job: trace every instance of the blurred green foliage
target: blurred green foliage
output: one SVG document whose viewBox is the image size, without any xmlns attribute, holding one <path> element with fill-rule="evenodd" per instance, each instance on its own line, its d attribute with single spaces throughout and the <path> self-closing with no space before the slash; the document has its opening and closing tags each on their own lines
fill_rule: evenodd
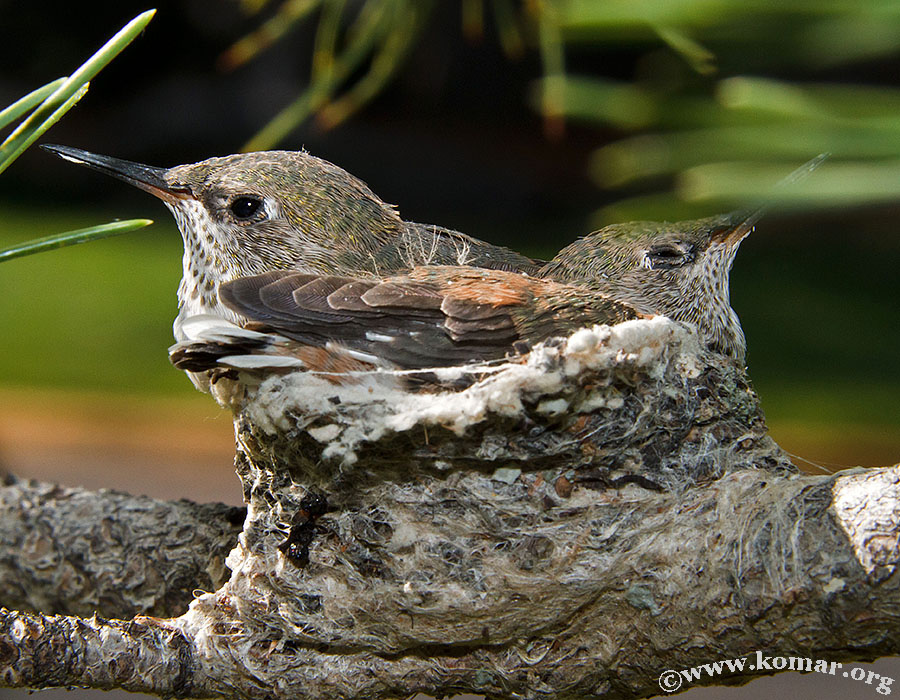
<svg viewBox="0 0 900 700">
<path fill-rule="evenodd" d="M 900 50 L 900 4 L 892 0 L 803 0 L 787 3 L 771 0 L 464 0 L 460 3 L 461 27 L 468 38 L 480 38 L 491 24 L 511 60 L 531 49 L 539 54 L 544 76 L 535 84 L 534 105 L 544 116 L 549 136 L 560 135 L 567 119 L 611 130 L 611 142 L 594 152 L 590 174 L 601 188 L 621 191 L 621 200 L 598 213 L 597 224 L 640 218 L 687 218 L 719 208 L 737 206 L 775 196 L 787 206 L 813 208 L 894 201 L 900 166 L 900 93 L 896 87 L 821 82 L 820 73 L 895 54 Z M 246 144 L 247 150 L 271 148 L 312 115 L 326 128 L 340 123 L 383 88 L 400 69 L 433 13 L 434 2 L 409 0 L 281 0 L 244 0 L 243 6 L 251 16 L 270 9 L 270 17 L 223 55 L 222 64 L 231 67 L 250 61 L 277 40 L 289 40 L 291 29 L 301 22 L 317 22 L 314 59 L 307 89 Z M 610 78 L 603 65 L 567 67 L 567 57 L 586 48 L 628 51 L 636 67 L 631 76 Z M 833 154 L 832 160 L 813 181 L 772 194 L 771 186 L 800 163 L 823 151 Z"/>
<path fill-rule="evenodd" d="M 794 235 L 789 221 L 782 220 L 777 228 L 792 235 L 754 240 L 755 233 L 743 244 L 732 272 L 731 295 L 747 336 L 749 373 L 771 424 L 789 421 L 803 421 L 846 428 L 865 425 L 887 430 L 897 439 L 900 415 L 896 397 L 900 394 L 900 375 L 894 371 L 900 328 L 892 321 L 897 298 L 894 274 L 898 257 L 876 244 L 841 247 L 828 238 L 821 244 L 815 231 Z"/>
<path fill-rule="evenodd" d="M 176 313 L 175 291 L 181 274 L 181 238 L 171 221 L 135 235 L 122 236 L 96 245 L 79 246 L 56 254 L 26 257 L 4 264 L 0 270 L 0 290 L 5 301 L 0 306 L 0 384 L 134 392 L 165 393 L 187 389 L 186 379 L 168 363 L 166 349 L 172 342 L 171 322 Z M 46 209 L 40 213 L 3 202 L 0 220 L 0 248 L 21 238 L 21 231 L 37 232 L 87 224 L 96 218 L 99 212 Z"/>
<path fill-rule="evenodd" d="M 735 204 L 776 196 L 786 204 L 811 207 L 896 201 L 900 159 L 900 91 L 893 87 L 820 83 L 817 72 L 900 51 L 900 3 L 882 0 L 823 0 L 782 3 L 775 0 L 643 0 L 636 2 L 593 2 L 589 0 L 560 0 L 555 16 L 566 46 L 620 44 L 642 53 L 632 80 L 614 80 L 591 74 L 544 78 L 541 104 L 570 118 L 614 128 L 623 135 L 597 151 L 592 158 L 592 176 L 601 187 L 615 189 L 656 180 L 670 187 L 661 194 L 624 199 L 601 213 L 600 222 L 646 217 L 677 218 L 699 211 L 690 204 Z M 799 162 L 819 152 L 831 152 L 832 160 L 813 179 L 773 194 L 770 186 Z M 774 79 L 768 75 L 789 75 L 792 79 Z M 547 104 L 551 91 L 556 102 Z"/>
</svg>

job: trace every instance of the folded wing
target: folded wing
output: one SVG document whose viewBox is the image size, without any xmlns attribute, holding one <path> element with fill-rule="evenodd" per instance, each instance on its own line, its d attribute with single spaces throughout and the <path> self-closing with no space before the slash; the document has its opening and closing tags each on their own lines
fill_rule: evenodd
<svg viewBox="0 0 900 700">
<path fill-rule="evenodd" d="M 430 266 L 382 280 L 313 275 L 281 270 L 221 284 L 218 295 L 224 304 L 245 319 L 245 329 L 290 340 L 301 346 L 346 350 L 356 358 L 402 369 L 422 369 L 496 360 L 554 336 L 566 335 L 578 328 L 601 323 L 611 324 L 640 316 L 631 306 L 613 300 L 596 289 L 529 277 L 519 273 L 463 267 Z"/>
</svg>

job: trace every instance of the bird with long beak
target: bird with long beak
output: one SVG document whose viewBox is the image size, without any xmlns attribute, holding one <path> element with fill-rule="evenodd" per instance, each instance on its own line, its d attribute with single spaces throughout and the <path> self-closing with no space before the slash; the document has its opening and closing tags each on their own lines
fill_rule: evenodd
<svg viewBox="0 0 900 700">
<path fill-rule="evenodd" d="M 42 147 L 71 162 L 105 173 L 146 191 L 161 199 L 174 215 L 184 240 L 183 275 L 178 291 L 179 314 L 175 322 L 175 338 L 184 338 L 181 328 L 184 319 L 203 314 L 217 315 L 236 324 L 248 320 L 219 301 L 219 287 L 226 282 L 272 271 L 285 270 L 324 275 L 383 276 L 420 265 L 463 265 L 534 273 L 544 263 L 446 228 L 402 221 L 395 208 L 382 202 L 364 183 L 341 168 L 304 152 L 275 151 L 232 155 L 169 168 L 153 167 L 65 146 L 47 145 Z"/>
<path fill-rule="evenodd" d="M 736 313 L 730 305 L 729 276 L 739 245 L 752 230 L 763 210 L 674 223 L 640 222 L 612 225 L 578 240 L 564 249 L 539 272 L 540 276 L 562 282 L 575 283 L 589 280 L 598 285 L 610 296 L 640 312 L 667 316 L 674 320 L 693 324 L 709 349 L 731 357 L 742 363 L 746 352 L 745 336 Z"/>
</svg>

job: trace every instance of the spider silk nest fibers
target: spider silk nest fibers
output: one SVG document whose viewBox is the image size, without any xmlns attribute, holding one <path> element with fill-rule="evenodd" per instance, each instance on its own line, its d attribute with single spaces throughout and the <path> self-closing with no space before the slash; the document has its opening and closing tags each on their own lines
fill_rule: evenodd
<svg viewBox="0 0 900 700">
<path fill-rule="evenodd" d="M 340 377 L 303 372 L 271 376 L 252 389 L 237 416 L 238 434 L 246 436 L 250 449 L 322 486 L 339 478 L 393 478 L 420 470 L 444 472 L 473 467 L 499 474 L 501 481 L 513 479 L 518 472 L 554 467 L 558 476 L 574 469 L 603 481 L 647 479 L 659 488 L 682 486 L 752 465 L 784 467 L 787 461 L 769 438 L 757 398 L 742 368 L 727 358 L 702 349 L 692 329 L 662 317 L 578 330 L 570 336 L 538 344 L 529 353 L 497 362 L 411 372 L 381 370 Z"/>
</svg>

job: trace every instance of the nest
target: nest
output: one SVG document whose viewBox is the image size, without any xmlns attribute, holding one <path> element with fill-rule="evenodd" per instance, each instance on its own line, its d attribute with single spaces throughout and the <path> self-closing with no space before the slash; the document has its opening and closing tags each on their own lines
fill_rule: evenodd
<svg viewBox="0 0 900 700">
<path fill-rule="evenodd" d="M 789 470 L 789 462 L 769 437 L 759 402 L 743 369 L 727 358 L 701 349 L 691 329 L 659 317 L 578 331 L 568 338 L 551 340 L 503 362 L 411 373 L 379 371 L 340 376 L 302 372 L 270 377 L 249 388 L 237 407 L 236 427 L 248 461 L 286 471 L 298 483 L 327 492 L 387 481 L 403 482 L 426 474 L 439 478 L 463 469 L 477 472 L 497 483 L 513 485 L 519 475 L 542 473 L 548 483 L 563 478 L 575 485 L 615 486 L 630 482 L 661 490 L 675 490 L 743 468 L 762 465 Z M 427 373 L 432 381 L 423 384 L 422 375 Z"/>
<path fill-rule="evenodd" d="M 594 594 L 591 571 L 610 566 L 626 544 L 617 533 L 639 530 L 642 509 L 628 506 L 652 498 L 668 499 L 689 487 L 745 468 L 790 473 L 794 467 L 768 435 L 759 403 L 742 368 L 727 358 L 702 349 L 691 329 L 661 317 L 585 329 L 502 362 L 435 371 L 429 383 L 401 372 L 382 371 L 339 377 L 300 372 L 268 377 L 256 385 L 247 378 L 241 394 L 227 393 L 236 412 L 237 464 L 249 512 L 239 545 L 228 557 L 233 580 L 215 595 L 219 608 L 230 600 L 279 601 L 240 613 L 245 625 L 256 619 L 258 638 L 279 639 L 279 644 L 319 645 L 393 653 L 427 644 L 472 645 L 517 635 L 523 623 L 535 631 L 575 611 Z M 573 565 L 575 555 L 588 541 L 597 554 Z M 541 598 L 555 602 L 542 612 Z"/>
</svg>

